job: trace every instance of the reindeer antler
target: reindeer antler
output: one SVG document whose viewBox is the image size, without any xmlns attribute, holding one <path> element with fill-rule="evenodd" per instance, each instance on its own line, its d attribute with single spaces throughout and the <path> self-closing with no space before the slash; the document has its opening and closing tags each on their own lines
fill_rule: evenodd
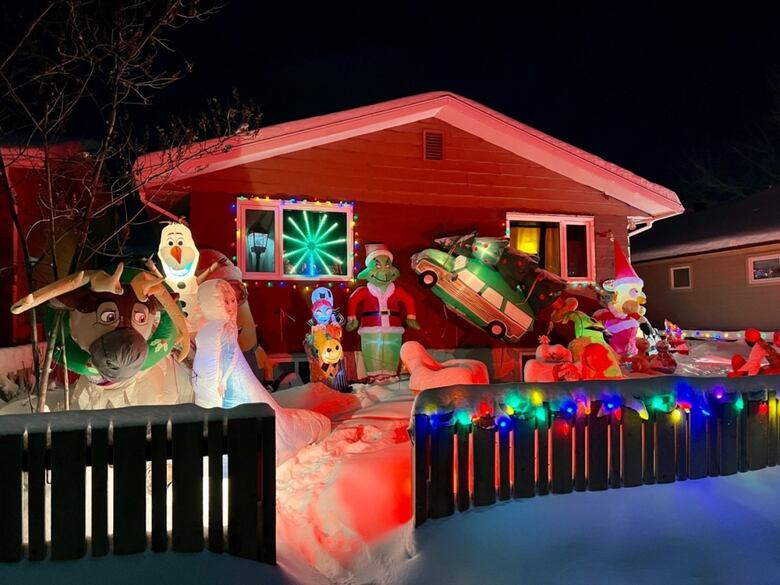
<svg viewBox="0 0 780 585">
<path fill-rule="evenodd" d="M 123 263 L 119 263 L 113 275 L 109 275 L 104 271 L 92 270 L 86 271 L 82 270 L 45 286 L 27 295 L 12 305 L 11 310 L 12 314 L 19 314 L 81 287 L 89 283 L 94 292 L 110 292 L 120 296 L 123 292 L 120 280 L 124 268 Z"/>
</svg>

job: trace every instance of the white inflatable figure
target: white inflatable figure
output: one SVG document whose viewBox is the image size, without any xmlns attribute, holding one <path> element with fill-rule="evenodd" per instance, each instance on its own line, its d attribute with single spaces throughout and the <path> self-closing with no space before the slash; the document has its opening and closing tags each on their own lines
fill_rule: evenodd
<svg viewBox="0 0 780 585">
<path fill-rule="evenodd" d="M 161 261 L 167 284 L 171 287 L 173 291 L 184 295 L 188 295 L 197 293 L 198 284 L 196 274 L 200 253 L 195 244 L 190 229 L 182 223 L 170 223 L 163 228 L 158 251 L 158 255 Z"/>
<path fill-rule="evenodd" d="M 197 274 L 200 252 L 195 244 L 190 230 L 185 224 L 173 222 L 168 224 L 163 228 L 158 249 L 158 256 L 162 265 L 166 284 L 175 292 L 179 294 L 179 299 L 190 333 L 196 332 L 202 318 L 197 300 L 198 286 L 203 282 L 220 266 L 220 262 L 216 261 L 209 267 Z M 146 266 L 154 272 L 159 274 L 153 262 L 149 261 Z"/>
<path fill-rule="evenodd" d="M 198 289 L 198 300 L 205 322 L 198 332 L 196 338 L 197 351 L 193 362 L 193 387 L 196 404 L 205 407 L 218 407 L 229 408 L 243 403 L 262 402 L 269 404 L 276 412 L 276 431 L 277 465 L 288 459 L 302 448 L 325 437 L 330 432 L 330 421 L 322 415 L 308 410 L 288 409 L 279 406 L 272 396 L 256 378 L 238 344 L 238 329 L 236 324 L 237 304 L 233 288 L 224 280 L 214 279 L 202 283 Z"/>
<path fill-rule="evenodd" d="M 413 341 L 408 341 L 403 344 L 400 351 L 400 358 L 410 375 L 410 389 L 414 392 L 419 392 L 431 388 L 436 388 L 459 384 L 469 385 L 490 383 L 486 365 L 478 360 L 466 359 L 456 359 L 438 362 L 428 353 L 420 343 Z"/>
</svg>

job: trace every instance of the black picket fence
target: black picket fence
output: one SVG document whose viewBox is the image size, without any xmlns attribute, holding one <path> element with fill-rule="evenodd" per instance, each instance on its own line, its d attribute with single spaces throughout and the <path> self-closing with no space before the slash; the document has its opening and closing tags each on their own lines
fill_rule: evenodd
<svg viewBox="0 0 780 585">
<path fill-rule="evenodd" d="M 267 404 L 247 404 L 229 410 L 200 408 L 194 405 L 139 407 L 97 411 L 1 416 L 0 421 L 0 561 L 78 559 L 86 556 L 121 555 L 151 551 L 202 552 L 205 543 L 210 550 L 275 564 L 275 420 L 273 410 Z M 223 456 L 227 454 L 228 500 L 227 519 L 223 518 Z M 172 468 L 172 531 L 168 531 L 168 462 Z M 207 470 L 208 528 L 204 530 L 204 457 L 208 458 Z M 147 526 L 147 461 L 151 468 L 151 526 Z M 86 501 L 86 468 L 91 468 L 91 498 Z M 109 534 L 109 497 L 113 505 L 113 534 Z M 27 538 L 23 542 L 23 509 L 27 507 Z M 87 510 L 91 517 L 91 537 L 85 536 Z M 47 482 L 50 486 L 50 518 L 46 513 Z M 109 488 L 109 469 L 113 470 L 113 494 Z M 47 543 L 47 525 L 52 538 Z"/>
<path fill-rule="evenodd" d="M 604 416 L 598 416 L 602 401 L 592 401 L 589 413 L 552 410 L 546 401 L 529 416 L 511 415 L 476 417 L 472 422 L 462 422 L 452 414 L 426 414 L 416 405 L 411 431 L 413 439 L 413 486 L 415 526 L 430 518 L 444 517 L 473 506 L 493 505 L 497 500 L 586 491 L 595 491 L 734 474 L 776 465 L 780 457 L 780 430 L 776 389 L 780 376 L 763 379 L 720 379 L 718 396 L 707 395 L 705 405 L 684 410 L 679 408 L 666 412 L 649 408 L 647 421 L 631 408 L 620 408 Z M 668 393 L 682 378 L 660 378 L 651 383 L 656 387 L 666 384 Z M 627 382 L 609 382 L 611 394 L 619 395 Z M 428 406 L 449 391 L 438 388 L 439 396 L 428 399 Z M 460 387 L 453 394 L 467 395 L 470 387 Z M 481 396 L 489 395 L 491 387 L 478 387 Z M 628 388 L 637 388 L 637 380 L 630 381 Z M 694 385 L 702 386 L 701 380 L 689 379 Z M 566 390 L 567 384 L 561 383 L 555 389 Z M 417 401 L 424 401 L 424 392 Z"/>
</svg>

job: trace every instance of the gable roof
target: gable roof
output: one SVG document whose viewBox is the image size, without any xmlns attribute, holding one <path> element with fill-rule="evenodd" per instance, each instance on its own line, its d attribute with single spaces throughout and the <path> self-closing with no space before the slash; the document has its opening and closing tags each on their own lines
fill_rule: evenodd
<svg viewBox="0 0 780 585">
<path fill-rule="evenodd" d="M 636 219 L 658 219 L 681 213 L 683 208 L 676 194 L 670 190 L 646 180 L 620 167 L 514 120 L 469 99 L 447 92 L 432 92 L 267 127 L 229 140 L 214 152 L 209 150 L 209 145 L 219 145 L 217 140 L 198 143 L 197 150 L 209 154 L 195 155 L 190 159 L 166 168 L 166 162 L 172 159 L 169 151 L 160 151 L 140 156 L 133 169 L 143 189 L 161 188 L 166 184 L 236 166 L 351 138 L 427 119 L 435 118 L 584 185 L 594 188 L 637 209 L 642 214 Z"/>
<path fill-rule="evenodd" d="M 780 188 L 772 188 L 746 198 L 712 207 L 696 212 L 688 212 L 654 226 L 653 230 L 635 236 L 631 241 L 632 261 L 638 262 L 718 251 L 725 249 L 780 241 Z"/>
</svg>

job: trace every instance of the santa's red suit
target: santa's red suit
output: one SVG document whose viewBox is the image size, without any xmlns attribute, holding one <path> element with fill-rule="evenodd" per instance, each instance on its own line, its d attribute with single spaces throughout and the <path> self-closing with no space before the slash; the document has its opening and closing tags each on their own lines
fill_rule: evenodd
<svg viewBox="0 0 780 585">
<path fill-rule="evenodd" d="M 637 353 L 636 344 L 637 333 L 639 329 L 639 321 L 631 315 L 616 315 L 608 308 L 594 312 L 593 317 L 603 323 L 606 330 L 610 335 L 609 344 L 620 356 L 632 356 Z"/>
<path fill-rule="evenodd" d="M 391 282 L 384 291 L 370 282 L 366 286 L 357 288 L 350 297 L 348 303 L 348 320 L 360 318 L 360 326 L 359 333 L 403 333 L 403 321 L 401 311 L 401 305 L 405 311 L 407 319 L 416 319 L 414 299 L 404 289 L 397 287 Z"/>
</svg>

